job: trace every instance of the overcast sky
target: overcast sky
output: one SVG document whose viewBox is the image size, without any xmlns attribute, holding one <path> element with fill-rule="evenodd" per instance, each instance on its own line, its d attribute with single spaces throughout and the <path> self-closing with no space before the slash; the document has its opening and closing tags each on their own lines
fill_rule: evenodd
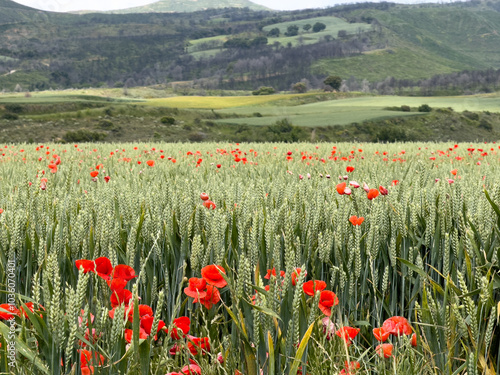
<svg viewBox="0 0 500 375">
<path fill-rule="evenodd" d="M 159 0 L 13 0 L 18 3 L 39 9 L 62 12 L 80 10 L 108 10 L 121 9 L 148 4 L 156 2 Z M 287 10 L 309 8 L 315 8 L 331 6 L 340 3 L 347 3 L 360 2 L 360 0 L 310 0 L 306 1 L 302 0 L 255 0 L 252 2 L 266 6 L 272 9 L 283 10 Z M 418 1 L 410 0 L 393 0 L 393 1 L 402 3 L 425 2 L 429 1 L 422 0 Z M 432 2 L 438 2 L 441 0 L 435 0 Z"/>
</svg>

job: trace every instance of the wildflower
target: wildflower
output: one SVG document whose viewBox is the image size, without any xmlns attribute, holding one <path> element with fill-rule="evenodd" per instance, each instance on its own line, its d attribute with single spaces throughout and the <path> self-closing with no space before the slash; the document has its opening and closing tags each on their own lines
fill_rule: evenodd
<svg viewBox="0 0 500 375">
<path fill-rule="evenodd" d="M 388 343 L 386 344 L 381 344 L 376 347 L 376 351 L 379 356 L 384 358 L 388 358 L 392 356 L 393 344 Z"/>
<path fill-rule="evenodd" d="M 390 332 L 386 332 L 383 327 L 379 327 L 381 328 L 374 328 L 373 331 L 374 336 L 377 341 L 383 342 L 387 341 L 388 338 L 390 334 Z"/>
<path fill-rule="evenodd" d="M 331 291 L 325 290 L 321 292 L 320 297 L 319 303 L 318 305 L 321 311 L 327 316 L 331 316 L 331 309 L 334 305 L 338 305 L 339 301 L 336 295 Z"/>
<path fill-rule="evenodd" d="M 190 319 L 187 317 L 180 317 L 173 320 L 173 328 L 171 334 L 172 339 L 178 340 L 182 337 L 179 336 L 179 331 L 181 331 L 183 336 L 187 334 L 189 332 L 190 328 Z"/>
<path fill-rule="evenodd" d="M 9 304 L 1 304 L 0 307 L 0 320 L 8 320 L 12 319 L 14 315 L 20 316 L 20 312 L 16 307 L 12 306 Z"/>
<path fill-rule="evenodd" d="M 199 299 L 199 302 L 204 305 L 206 309 L 211 309 L 213 305 L 218 303 L 220 300 L 220 293 L 218 289 L 215 286 L 211 285 L 207 285 L 206 296 L 202 298 Z"/>
<path fill-rule="evenodd" d="M 304 293 L 310 296 L 314 296 L 316 291 L 323 291 L 326 287 L 326 282 L 325 282 L 321 280 L 311 280 L 303 284 L 303 289 Z"/>
<path fill-rule="evenodd" d="M 104 179 L 105 182 L 108 183 L 110 179 L 110 176 L 105 176 Z"/>
<path fill-rule="evenodd" d="M 203 206 L 209 209 L 211 208 L 214 209 L 216 208 L 216 204 L 210 200 L 207 200 L 203 202 Z"/>
<path fill-rule="evenodd" d="M 118 306 L 122 304 L 126 306 L 128 306 L 132 298 L 132 292 L 126 289 L 121 289 L 123 290 L 113 292 L 110 298 L 111 305 L 113 309 Z M 113 316 L 109 315 L 112 319 L 114 315 L 114 310 L 113 312 Z"/>
<path fill-rule="evenodd" d="M 198 302 L 198 298 L 204 298 L 206 295 L 206 284 L 207 286 L 205 279 L 201 278 L 190 278 L 189 281 L 189 285 L 188 287 L 184 289 L 184 293 L 189 296 L 195 299 L 194 303 Z"/>
<path fill-rule="evenodd" d="M 379 190 L 381 194 L 385 196 L 388 195 L 388 190 L 382 186 L 379 186 Z"/>
<path fill-rule="evenodd" d="M 416 333 L 413 333 L 411 340 L 411 344 L 413 347 L 417 347 L 417 338 Z"/>
<path fill-rule="evenodd" d="M 133 330 L 129 329 L 125 329 L 125 332 L 124 337 L 127 342 L 130 343 L 132 342 L 133 332 Z M 142 340 L 147 339 L 148 336 L 144 329 L 141 326 L 139 329 L 139 339 Z"/>
<path fill-rule="evenodd" d="M 351 343 L 351 342 L 357 335 L 360 331 L 360 329 L 347 326 L 345 326 L 336 331 L 336 335 L 345 340 L 348 347 Z"/>
<path fill-rule="evenodd" d="M 373 200 L 374 198 L 378 197 L 379 193 L 380 192 L 376 189 L 370 189 L 367 195 L 367 197 L 369 200 Z"/>
<path fill-rule="evenodd" d="M 292 277 L 291 275 L 292 281 L 292 285 L 295 286 L 297 281 L 297 279 L 300 274 L 302 270 L 300 268 L 296 268 L 292 273 Z M 306 272 L 304 276 L 307 275 L 307 272 Z"/>
<path fill-rule="evenodd" d="M 137 275 L 135 275 L 135 270 L 131 267 L 127 265 L 120 264 L 120 265 L 115 266 L 112 277 L 115 278 L 119 278 L 124 279 L 128 281 L 132 280 L 132 279 L 137 277 Z"/>
<path fill-rule="evenodd" d="M 351 166 L 347 166 L 346 169 L 347 172 L 350 173 L 354 171 L 355 169 L 355 168 Z"/>
<path fill-rule="evenodd" d="M 209 265 L 201 269 L 201 274 L 203 278 L 208 283 L 206 284 L 212 285 L 219 288 L 222 288 L 227 285 L 227 283 L 222 275 L 227 273 L 222 266 L 216 265 Z"/>
<path fill-rule="evenodd" d="M 192 375 L 197 374 L 195 375 L 200 375 L 202 374 L 201 369 L 198 365 L 194 364 L 184 366 L 181 370 L 181 374 L 188 375 Z"/>
<path fill-rule="evenodd" d="M 360 184 L 355 181 L 350 181 L 349 184 L 351 186 L 354 188 L 359 188 L 360 186 Z"/>
<path fill-rule="evenodd" d="M 454 170 L 450 171 L 451 174 L 455 176 L 456 175 L 457 175 L 458 170 L 456 169 L 452 169 Z"/>
<path fill-rule="evenodd" d="M 406 318 L 399 316 L 394 316 L 384 321 L 382 328 L 387 332 L 393 335 L 397 336 L 406 335 L 410 335 L 413 331 Z"/>
<path fill-rule="evenodd" d="M 110 279 L 111 272 L 114 270 L 113 269 L 111 262 L 108 258 L 104 257 L 100 257 L 95 260 L 95 272 L 97 272 L 98 276 L 106 280 Z"/>
<path fill-rule="evenodd" d="M 336 189 L 338 193 L 338 194 L 343 195 L 345 194 L 346 184 L 347 183 L 343 182 L 341 183 L 337 185 L 336 184 Z"/>
<path fill-rule="evenodd" d="M 82 259 L 83 260 L 76 260 L 75 263 L 76 267 L 78 270 L 83 269 L 84 274 L 88 273 L 89 272 L 95 272 L 95 265 L 94 261 Z"/>
<path fill-rule="evenodd" d="M 90 171 L 90 176 L 93 178 L 97 177 L 99 173 L 98 171 L 92 171 L 91 173 Z"/>
<path fill-rule="evenodd" d="M 352 225 L 357 226 L 361 225 L 363 222 L 364 221 L 364 217 L 358 217 L 354 215 L 350 217 L 349 220 L 350 221 Z"/>
<path fill-rule="evenodd" d="M 207 193 L 201 193 L 200 196 L 201 200 L 206 201 L 210 198 L 209 197 Z"/>
<path fill-rule="evenodd" d="M 190 351 L 192 355 L 197 355 L 199 352 L 200 349 L 202 353 L 210 351 L 209 337 L 205 337 L 199 338 L 189 335 L 187 336 L 189 340 L 187 344 Z"/>
</svg>

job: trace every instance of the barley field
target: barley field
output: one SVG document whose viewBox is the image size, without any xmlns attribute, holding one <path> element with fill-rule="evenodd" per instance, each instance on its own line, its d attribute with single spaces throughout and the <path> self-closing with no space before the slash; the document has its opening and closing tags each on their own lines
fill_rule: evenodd
<svg viewBox="0 0 500 375">
<path fill-rule="evenodd" d="M 494 142 L 473 144 L 433 143 L 357 144 L 209 144 L 0 144 L 0 374 L 205 374 L 209 375 L 306 374 L 315 375 L 348 374 L 497 374 L 500 367 L 499 315 L 500 311 L 500 146 Z"/>
</svg>

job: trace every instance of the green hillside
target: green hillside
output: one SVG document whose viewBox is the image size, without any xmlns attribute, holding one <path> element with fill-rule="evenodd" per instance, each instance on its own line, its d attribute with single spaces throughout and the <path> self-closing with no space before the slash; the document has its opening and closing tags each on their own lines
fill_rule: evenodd
<svg viewBox="0 0 500 375">
<path fill-rule="evenodd" d="M 267 8 L 247 0 L 161 0 L 154 3 L 142 6 L 117 10 L 109 12 L 115 14 L 140 13 L 152 13 L 175 12 L 191 12 L 216 8 L 243 8 L 247 7 L 253 10 L 266 10 Z"/>
</svg>

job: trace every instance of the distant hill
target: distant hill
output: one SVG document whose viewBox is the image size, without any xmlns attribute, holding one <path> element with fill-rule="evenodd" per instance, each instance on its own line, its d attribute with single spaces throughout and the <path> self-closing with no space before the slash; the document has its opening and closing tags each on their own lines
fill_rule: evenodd
<svg viewBox="0 0 500 375">
<path fill-rule="evenodd" d="M 183 12 L 194 12 L 208 9 L 225 8 L 248 8 L 254 10 L 266 10 L 270 9 L 247 0 L 160 0 L 154 3 L 142 6 L 110 11 L 105 13 L 118 14 L 141 13 L 160 13 Z M 87 11 L 77 13 L 89 13 Z"/>
<path fill-rule="evenodd" d="M 203 90 L 236 89 L 254 90 L 260 86 L 271 86 L 279 90 L 289 90 L 292 85 L 304 79 L 314 87 L 320 88 L 326 75 L 335 74 L 348 81 L 349 89 L 357 90 L 364 79 L 374 83 L 395 79 L 412 81 L 430 78 L 437 74 L 500 68 L 500 1 L 441 4 L 398 5 L 393 3 L 374 3 L 354 4 L 323 9 L 281 12 L 249 9 L 251 2 L 244 0 L 202 0 L 196 1 L 162 0 L 144 7 L 128 9 L 126 14 L 91 13 L 79 15 L 39 11 L 7 0 L 0 0 L 0 89 L 13 90 L 18 83 L 24 90 L 76 87 L 127 87 L 181 82 L 188 87 Z M 190 12 L 188 6 L 210 7 L 210 9 Z M 319 33 L 313 31 L 315 23 L 322 23 L 324 27 Z M 177 5 L 183 8 L 163 8 L 167 5 Z M 465 83 L 469 76 L 461 77 Z"/>
</svg>

